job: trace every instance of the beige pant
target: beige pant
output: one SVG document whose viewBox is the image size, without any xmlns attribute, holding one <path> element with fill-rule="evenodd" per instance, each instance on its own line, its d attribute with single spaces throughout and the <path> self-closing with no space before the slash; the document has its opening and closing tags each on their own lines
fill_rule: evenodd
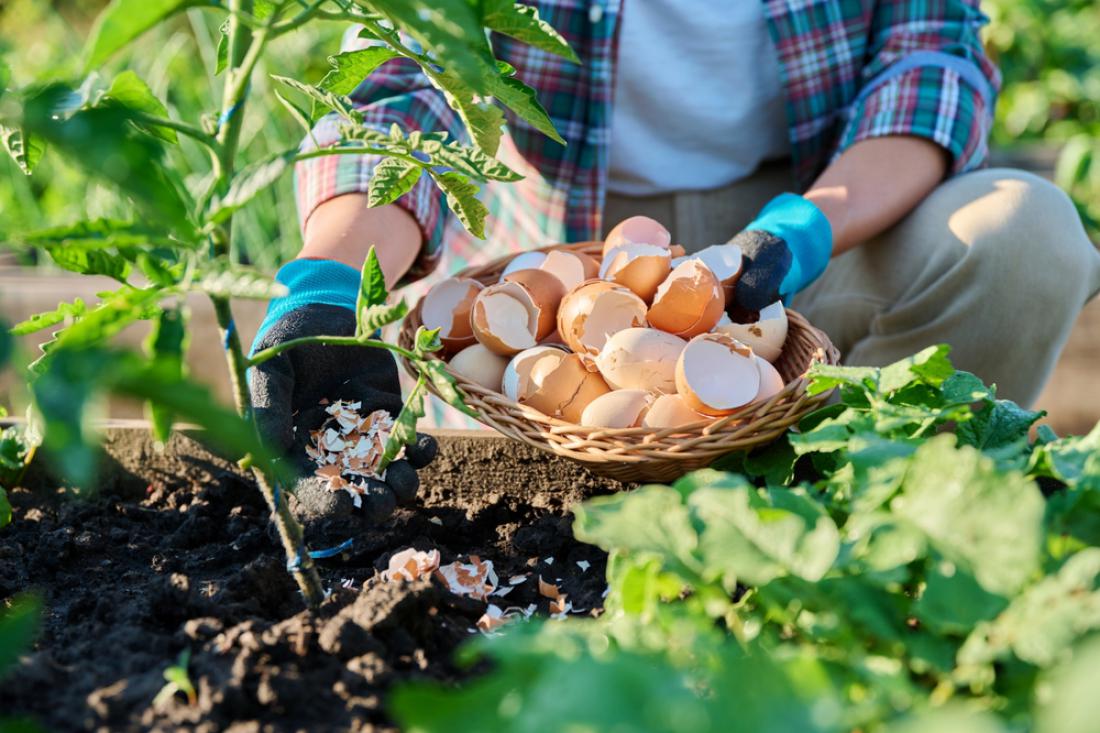
<svg viewBox="0 0 1100 733">
<path fill-rule="evenodd" d="M 792 306 L 829 334 L 848 364 L 883 366 L 939 342 L 950 344 L 955 365 L 997 385 L 999 396 L 1030 406 L 1048 378 L 1081 308 L 1100 288 L 1100 253 L 1087 237 L 1069 197 L 1048 181 L 1020 170 L 990 169 L 955 177 L 942 184 L 900 223 L 873 240 L 834 259 L 820 279 L 793 299 Z M 608 226 L 632 214 L 646 214 L 664 223 L 688 250 L 727 240 L 744 227 L 769 198 L 792 187 L 786 165 L 771 164 L 748 179 L 719 190 L 654 197 L 609 196 L 604 213 Z"/>
</svg>

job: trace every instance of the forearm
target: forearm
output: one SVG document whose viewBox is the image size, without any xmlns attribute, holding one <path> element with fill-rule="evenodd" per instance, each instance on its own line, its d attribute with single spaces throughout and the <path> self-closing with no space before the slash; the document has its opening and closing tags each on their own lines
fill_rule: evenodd
<svg viewBox="0 0 1100 733">
<path fill-rule="evenodd" d="M 360 271 L 371 246 L 374 247 L 389 288 L 393 288 L 414 263 L 422 246 L 423 236 L 415 219 L 404 209 L 394 204 L 373 208 L 368 207 L 366 194 L 353 193 L 339 196 L 317 206 L 307 221 L 305 228 L 305 243 L 297 259 L 324 259 L 338 261 Z"/>
<path fill-rule="evenodd" d="M 823 212 L 831 225 L 833 234 L 833 256 L 837 255 L 876 236 L 898 222 L 918 205 L 946 176 L 950 163 L 949 154 L 933 142 L 915 137 L 893 136 L 865 140 L 857 143 L 843 153 L 827 168 L 804 195 Z"/>
</svg>

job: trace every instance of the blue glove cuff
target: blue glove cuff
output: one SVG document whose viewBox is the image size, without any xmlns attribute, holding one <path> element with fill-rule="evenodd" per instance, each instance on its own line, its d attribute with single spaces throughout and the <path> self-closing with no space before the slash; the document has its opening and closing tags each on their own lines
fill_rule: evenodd
<svg viewBox="0 0 1100 733">
<path fill-rule="evenodd" d="M 287 263 L 276 274 L 275 280 L 288 288 L 288 295 L 271 300 L 267 313 L 255 336 L 250 353 L 255 353 L 257 346 L 274 323 L 292 311 L 310 304 L 322 304 L 338 306 L 355 311 L 360 285 L 360 273 L 350 266 L 331 260 L 319 260 L 301 259 Z"/>
<path fill-rule="evenodd" d="M 792 265 L 780 286 L 780 292 L 785 300 L 804 289 L 825 271 L 832 253 L 833 239 L 831 224 L 818 207 L 806 198 L 792 193 L 783 193 L 768 203 L 746 229 L 767 232 L 785 241 L 792 255 Z"/>
</svg>

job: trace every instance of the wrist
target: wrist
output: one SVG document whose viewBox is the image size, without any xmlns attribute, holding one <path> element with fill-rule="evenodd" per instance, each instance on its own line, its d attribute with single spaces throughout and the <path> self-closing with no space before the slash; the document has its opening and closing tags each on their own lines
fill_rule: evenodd
<svg viewBox="0 0 1100 733">
<path fill-rule="evenodd" d="M 792 265 L 780 287 L 781 295 L 788 297 L 802 290 L 815 280 L 825 271 L 833 250 L 833 233 L 830 221 L 818 206 L 810 200 L 796 194 L 784 193 L 769 202 L 745 229 L 764 231 L 785 241 L 792 256 Z"/>
<path fill-rule="evenodd" d="M 252 348 L 252 353 L 272 325 L 291 312 L 306 306 L 320 304 L 341 307 L 354 312 L 360 285 L 360 273 L 348 265 L 331 260 L 317 259 L 298 259 L 285 264 L 276 275 L 275 280 L 287 287 L 287 295 L 271 300 L 265 317 L 257 332 Z"/>
</svg>

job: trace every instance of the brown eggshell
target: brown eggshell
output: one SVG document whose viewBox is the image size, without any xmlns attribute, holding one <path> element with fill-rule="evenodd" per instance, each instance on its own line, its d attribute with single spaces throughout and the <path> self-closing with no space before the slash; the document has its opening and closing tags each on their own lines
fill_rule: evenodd
<svg viewBox="0 0 1100 733">
<path fill-rule="evenodd" d="M 601 280 L 590 280 L 576 287 L 565 296 L 558 311 L 557 329 L 564 343 L 573 351 L 578 354 L 590 369 L 595 369 L 594 359 L 610 335 L 627 328 L 645 326 L 646 305 L 640 298 L 627 288 Z"/>
<path fill-rule="evenodd" d="M 577 354 L 567 354 L 555 368 L 546 375 L 537 391 L 522 402 L 549 416 L 560 418 L 569 422 L 578 423 L 586 406 L 598 397 L 611 391 L 610 388 L 598 373 L 587 371 Z"/>
<path fill-rule="evenodd" d="M 677 391 L 690 409 L 707 415 L 720 416 L 729 414 L 754 400 L 759 391 L 761 375 L 752 350 L 728 336 L 720 334 L 703 334 L 692 339 L 683 350 L 676 364 L 675 379 Z"/>
<path fill-rule="evenodd" d="M 586 406 L 581 415 L 580 424 L 587 427 L 624 428 L 637 427 L 654 399 L 654 395 L 644 390 L 631 389 L 633 390 L 615 390 L 596 398 Z"/>
<path fill-rule="evenodd" d="M 778 371 L 770 362 L 758 355 L 755 355 L 756 364 L 761 376 L 759 388 L 754 401 L 764 401 L 781 392 L 785 386 L 784 381 Z"/>
<path fill-rule="evenodd" d="M 618 223 L 610 230 L 604 243 L 603 256 L 606 258 L 610 250 L 623 244 L 640 243 L 653 245 L 668 249 L 671 242 L 671 235 L 667 229 L 654 219 L 643 216 L 632 216 Z"/>
<path fill-rule="evenodd" d="M 548 252 L 538 269 L 548 272 L 560 280 L 567 291 L 571 290 L 583 282 L 596 277 L 599 270 L 599 266 L 595 259 L 585 254 L 559 250 L 553 250 Z"/>
<path fill-rule="evenodd" d="M 747 318 L 745 323 L 733 322 L 728 316 L 721 318 L 714 330 L 732 337 L 749 346 L 756 354 L 773 363 L 781 356 L 788 332 L 788 318 L 782 302 L 778 301 L 757 312 L 750 313 L 751 319 Z"/>
<path fill-rule="evenodd" d="M 502 393 L 510 399 L 520 401 L 528 397 L 536 391 L 548 373 L 553 370 L 566 355 L 565 351 L 554 346 L 540 345 L 525 350 L 515 355 L 507 364 L 502 376 Z"/>
<path fill-rule="evenodd" d="M 667 277 L 671 269 L 671 256 L 669 249 L 647 244 L 623 244 L 608 251 L 602 263 L 599 275 L 603 279 L 625 286 L 644 300 L 647 304 L 651 302 L 658 287 Z"/>
<path fill-rule="evenodd" d="M 500 392 L 504 373 L 509 361 L 506 357 L 496 354 L 479 342 L 469 346 L 458 353 L 450 360 L 449 365 L 452 370 L 473 382 L 493 391 Z"/>
<path fill-rule="evenodd" d="M 453 354 L 469 346 L 475 342 L 470 319 L 470 315 L 474 300 L 484 287 L 478 281 L 464 278 L 449 278 L 434 284 L 425 296 L 421 310 L 422 324 L 429 329 L 440 328 L 440 338 L 444 346 L 444 353 L 448 355 Z"/>
<path fill-rule="evenodd" d="M 688 259 L 695 259 L 700 261 L 717 277 L 724 291 L 726 303 L 732 302 L 736 285 L 740 277 L 744 258 L 740 247 L 730 243 L 712 245 L 688 256 L 674 258 L 673 263 L 674 268 Z"/>
<path fill-rule="evenodd" d="M 711 330 L 723 315 L 725 307 L 725 298 L 718 279 L 702 261 L 695 259 L 688 259 L 673 270 L 657 290 L 647 316 L 651 326 L 688 339 Z"/>
<path fill-rule="evenodd" d="M 519 253 L 512 258 L 505 267 L 497 281 L 503 282 L 507 275 L 520 270 L 529 269 L 539 269 L 547 257 L 547 253 L 539 251 L 529 251 Z"/>
<path fill-rule="evenodd" d="M 677 361 L 686 344 L 684 340 L 672 334 L 652 328 L 629 328 L 612 335 L 607 341 L 595 361 L 600 372 L 609 385 L 616 389 L 641 389 L 656 393 L 671 393 L 676 391 L 675 374 Z"/>
<path fill-rule="evenodd" d="M 529 292 L 518 283 L 504 282 L 485 287 L 475 299 L 471 313 L 471 324 L 475 338 L 493 352 L 503 356 L 511 356 L 536 345 L 536 327 L 539 321 L 540 314 L 533 302 Z"/>
<path fill-rule="evenodd" d="M 551 273 L 542 270 L 526 269 L 511 273 L 504 278 L 504 283 L 515 283 L 524 288 L 530 295 L 531 302 L 538 311 L 537 326 L 535 334 L 536 341 L 541 341 L 552 333 L 555 327 L 557 311 L 566 291 L 561 281 Z"/>
<path fill-rule="evenodd" d="M 642 421 L 644 427 L 658 429 L 674 427 L 713 420 L 714 418 L 693 411 L 679 394 L 665 394 L 657 397 L 655 401 L 651 404 Z"/>
</svg>

